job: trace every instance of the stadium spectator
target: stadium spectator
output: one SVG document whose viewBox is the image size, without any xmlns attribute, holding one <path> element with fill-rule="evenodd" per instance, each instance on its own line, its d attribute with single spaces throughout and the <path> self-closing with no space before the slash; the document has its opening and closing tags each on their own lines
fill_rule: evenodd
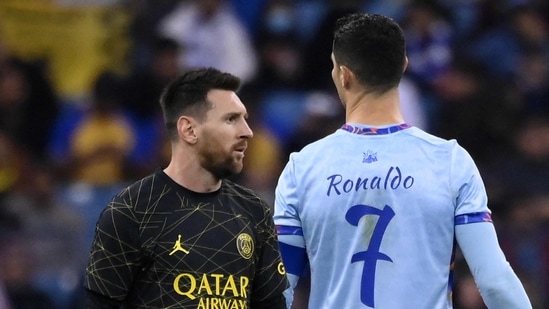
<svg viewBox="0 0 549 309">
<path fill-rule="evenodd" d="M 189 1 L 183 1 L 161 20 L 158 27 L 158 35 L 173 39 L 186 49 L 180 53 L 181 68 L 214 67 L 220 70 L 228 72 L 240 77 L 244 82 L 248 82 L 255 76 L 257 68 L 257 57 L 252 40 L 241 21 L 231 9 L 226 0 L 193 0 Z"/>
</svg>

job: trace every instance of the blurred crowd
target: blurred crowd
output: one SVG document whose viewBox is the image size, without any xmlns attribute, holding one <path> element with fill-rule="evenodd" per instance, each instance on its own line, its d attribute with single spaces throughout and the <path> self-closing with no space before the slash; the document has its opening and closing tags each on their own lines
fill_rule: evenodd
<svg viewBox="0 0 549 309">
<path fill-rule="evenodd" d="M 212 66 L 239 76 L 244 83 L 239 95 L 247 107 L 254 136 L 247 152 L 244 171 L 235 180 L 256 190 L 272 205 L 277 178 L 290 153 L 336 130 L 344 121 L 343 111 L 332 84 L 330 55 L 333 25 L 336 19 L 349 12 L 364 11 L 391 16 L 401 24 L 406 35 L 409 66 L 400 88 L 404 116 L 408 123 L 445 138 L 455 139 L 468 150 L 478 165 L 486 185 L 500 242 L 511 264 L 524 283 L 535 308 L 549 308 L 549 2 L 545 0 L 161 0 L 60 0 L 52 2 L 59 6 L 97 5 L 128 12 L 131 20 L 126 34 L 131 44 L 127 57 L 128 71 L 123 73 L 107 69 L 98 74 L 87 91 L 80 96 L 65 96 L 57 91 L 49 76 L 47 59 L 21 59 L 0 39 L 0 308 L 82 308 L 82 277 L 97 217 L 115 192 L 129 183 L 165 166 L 170 151 L 164 130 L 158 99 L 163 87 L 182 71 L 193 67 Z M 484 307 L 462 257 L 457 251 L 454 296 L 456 309 L 479 309 Z"/>
</svg>

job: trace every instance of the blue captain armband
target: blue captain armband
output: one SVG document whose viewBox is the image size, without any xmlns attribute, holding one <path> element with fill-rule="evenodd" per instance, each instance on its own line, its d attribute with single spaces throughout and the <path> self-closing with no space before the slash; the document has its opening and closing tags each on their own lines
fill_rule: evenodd
<svg viewBox="0 0 549 309">
<path fill-rule="evenodd" d="M 491 213 L 487 212 L 478 212 L 476 213 L 472 213 L 459 215 L 455 217 L 454 221 L 454 225 L 461 225 L 474 223 L 483 222 L 492 222 Z"/>
<path fill-rule="evenodd" d="M 301 227 L 295 226 L 291 226 L 277 225 L 276 227 L 276 231 L 278 235 L 298 235 L 303 236 L 303 232 Z"/>
<path fill-rule="evenodd" d="M 276 226 L 281 254 L 287 273 L 299 276 L 306 270 L 307 262 L 307 258 L 303 233 L 301 227 L 293 226 L 283 226 L 279 225 Z"/>
</svg>

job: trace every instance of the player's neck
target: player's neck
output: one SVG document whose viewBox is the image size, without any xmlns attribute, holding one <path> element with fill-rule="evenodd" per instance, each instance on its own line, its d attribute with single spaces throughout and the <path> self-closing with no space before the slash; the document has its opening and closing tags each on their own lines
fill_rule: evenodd
<svg viewBox="0 0 549 309">
<path fill-rule="evenodd" d="M 221 180 L 214 176 L 203 168 L 198 162 L 192 162 L 192 160 L 182 160 L 172 159 L 169 165 L 163 171 L 173 180 L 180 185 L 192 191 L 202 193 L 212 192 L 218 190 L 221 185 Z"/>
<path fill-rule="evenodd" d="M 355 123 L 376 126 L 381 126 L 395 124 L 404 122 L 402 114 L 400 110 L 399 97 L 398 89 L 396 88 L 382 95 L 373 94 L 369 93 L 365 93 L 351 97 L 347 100 L 346 113 L 346 123 Z"/>
</svg>

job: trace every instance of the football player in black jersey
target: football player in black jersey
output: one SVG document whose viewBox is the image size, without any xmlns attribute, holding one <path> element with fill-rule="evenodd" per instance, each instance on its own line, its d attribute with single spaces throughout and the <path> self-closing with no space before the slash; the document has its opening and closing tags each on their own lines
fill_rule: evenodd
<svg viewBox="0 0 549 309">
<path fill-rule="evenodd" d="M 84 284 L 88 294 L 90 308 L 201 308 L 205 309 L 226 308 L 285 308 L 283 292 L 287 287 L 286 275 L 281 260 L 270 207 L 255 192 L 225 179 L 242 171 L 244 153 L 253 134 L 246 120 L 248 112 L 236 93 L 241 81 L 235 76 L 210 68 L 189 70 L 167 86 L 160 99 L 165 122 L 172 144 L 171 160 L 168 166 L 134 183 L 115 196 L 99 217 Z"/>
</svg>

